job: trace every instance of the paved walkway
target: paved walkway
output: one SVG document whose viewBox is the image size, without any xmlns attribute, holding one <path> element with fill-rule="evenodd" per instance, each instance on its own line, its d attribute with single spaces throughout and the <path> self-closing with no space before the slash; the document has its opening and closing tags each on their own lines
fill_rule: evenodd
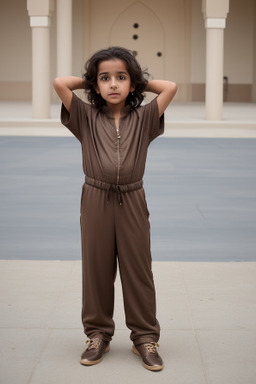
<svg viewBox="0 0 256 384">
<path fill-rule="evenodd" d="M 42 122 L 36 127 L 39 137 L 25 136 L 29 133 L 18 118 L 13 137 L 3 131 L 9 127 L 0 126 L 0 198 L 0 299 L 1 305 L 0 328 L 0 383 L 7 384 L 103 383 L 107 384 L 146 383 L 205 384 L 254 384 L 256 375 L 256 157 L 256 140 L 252 139 L 255 131 L 247 120 L 247 130 L 225 128 L 227 138 L 223 139 L 223 130 L 207 128 L 207 135 L 213 135 L 216 139 L 198 138 L 192 123 L 189 138 L 168 138 L 156 140 L 150 148 L 145 180 L 148 202 L 151 214 L 153 270 L 157 292 L 158 316 L 161 326 L 160 351 L 165 363 L 165 369 L 159 373 L 148 372 L 142 367 L 140 359 L 132 353 L 128 330 L 125 325 L 120 281 L 117 277 L 115 314 L 116 332 L 109 352 L 101 364 L 90 368 L 79 365 L 84 339 L 80 322 L 81 276 L 79 225 L 79 206 L 82 178 L 79 142 L 70 137 L 44 137 L 48 128 Z M 182 134 L 186 135 L 185 127 Z"/>
<path fill-rule="evenodd" d="M 256 138 L 256 104 L 250 103 L 224 103 L 223 110 L 223 120 L 219 121 L 205 121 L 205 108 L 204 103 L 194 103 L 172 103 L 165 113 L 165 137 L 188 137 L 221 138 Z M 0 135 L 55 136 L 70 136 L 69 132 L 59 123 L 60 103 L 51 104 L 51 119 L 32 119 L 32 107 L 31 102 L 0 102 Z"/>
<path fill-rule="evenodd" d="M 106 354 L 102 363 L 93 367 L 84 367 L 79 364 L 79 357 L 84 348 L 83 343 L 85 339 L 82 332 L 80 321 L 81 283 L 81 268 L 80 261 L 2 261 L 0 263 L 0 287 L 1 291 L 0 344 L 0 383 L 5 384 L 71 384 L 97 383 L 112 384 L 149 383 L 170 384 L 254 384 L 256 375 L 256 286 L 255 281 L 256 263 L 201 263 L 153 262 L 153 269 L 157 291 L 158 316 L 162 329 L 160 344 L 160 351 L 165 363 L 164 371 L 157 373 L 150 372 L 144 369 L 139 358 L 131 352 L 131 344 L 124 320 L 120 283 L 118 278 L 116 285 L 116 308 L 115 312 L 116 332 L 112 343 L 110 352 Z"/>
</svg>

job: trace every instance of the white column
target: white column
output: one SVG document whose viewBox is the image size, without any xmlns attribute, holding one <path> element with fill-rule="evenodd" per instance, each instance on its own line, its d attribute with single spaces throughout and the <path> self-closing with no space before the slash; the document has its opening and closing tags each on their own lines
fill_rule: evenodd
<svg viewBox="0 0 256 384">
<path fill-rule="evenodd" d="M 223 71 L 224 49 L 224 31 L 226 20 L 225 18 L 205 18 L 206 36 L 206 108 L 206 119 L 211 120 L 222 120 L 223 93 Z"/>
<path fill-rule="evenodd" d="M 72 0 L 57 0 L 56 7 L 57 5 L 57 77 L 72 75 Z"/>
<path fill-rule="evenodd" d="M 50 118 L 50 34 L 49 30 L 50 24 L 50 18 L 47 16 L 30 16 L 30 25 L 32 28 L 32 98 L 33 118 Z"/>
</svg>

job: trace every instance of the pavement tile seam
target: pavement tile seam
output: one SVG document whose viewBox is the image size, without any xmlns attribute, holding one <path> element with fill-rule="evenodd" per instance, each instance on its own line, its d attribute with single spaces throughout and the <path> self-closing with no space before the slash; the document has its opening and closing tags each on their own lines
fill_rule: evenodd
<svg viewBox="0 0 256 384">
<path fill-rule="evenodd" d="M 113 340 L 112 349 L 112 354 L 105 357 L 102 364 L 90 370 L 86 370 L 79 366 L 79 354 L 82 347 L 79 343 L 80 336 L 75 331 L 75 338 L 71 335 L 74 335 L 73 330 L 63 330 L 58 330 L 54 331 L 48 337 L 49 341 L 41 355 L 39 363 L 34 367 L 33 372 L 26 384 L 33 383 L 46 383 L 48 378 L 51 377 L 50 383 L 56 382 L 62 378 L 64 383 L 70 383 L 69 376 L 74 375 L 77 379 L 74 381 L 79 384 L 89 380 L 97 381 L 101 376 L 101 383 L 103 371 L 107 383 L 127 383 L 120 379 L 129 372 L 133 366 L 133 372 L 136 371 L 135 377 L 126 382 L 134 382 L 138 383 L 149 378 L 148 382 L 153 383 L 155 379 L 155 375 L 143 370 L 138 359 L 130 353 L 131 342 L 128 338 L 123 341 L 121 335 L 129 337 L 127 331 L 123 332 L 118 332 L 117 338 Z M 195 336 L 193 331 L 187 332 L 178 331 L 174 332 L 170 331 L 165 331 L 160 342 L 160 350 L 164 358 L 166 365 L 164 370 L 158 377 L 158 383 L 166 384 L 168 382 L 183 383 L 188 382 L 192 384 L 208 384 L 212 383 L 220 384 L 215 378 L 212 378 L 213 369 L 217 376 L 221 375 L 225 359 L 216 361 L 218 349 L 216 346 L 217 339 L 210 334 L 221 335 L 226 335 L 223 331 L 216 332 L 198 333 L 204 346 L 206 355 L 204 361 L 206 374 L 206 378 L 199 360 L 198 349 L 192 339 L 195 340 Z M 196 363 L 192 372 L 196 377 L 187 376 L 181 372 L 192 368 L 190 367 Z M 227 350 L 228 346 L 224 340 L 220 349 L 223 355 Z M 240 383 L 252 384 L 253 381 L 243 381 L 235 380 L 231 383 L 242 384 Z M 244 348 L 239 356 L 245 361 L 246 357 Z M 253 359 L 251 356 L 251 361 L 247 364 L 247 368 L 251 369 Z M 209 342 L 211 350 L 209 353 L 206 346 Z M 193 343 L 193 348 L 187 348 L 189 345 L 189 341 Z M 228 376 L 227 368 L 224 366 L 224 374 Z M 229 367 L 233 359 L 228 356 Z M 243 349 L 246 345 L 246 340 L 243 338 Z M 121 361 L 123 357 L 127 358 L 125 362 Z M 66 360 L 69 365 L 64 365 Z M 251 371 L 249 377 L 253 377 Z M 228 333 L 232 336 L 232 331 Z M 237 370 L 241 369 L 241 362 L 240 366 Z M 222 379 L 221 384 L 225 381 Z M 206 339 L 202 338 L 206 335 Z"/>
<path fill-rule="evenodd" d="M 119 332 L 118 337 L 112 343 L 111 353 L 104 356 L 103 362 L 96 367 L 90 369 L 79 366 L 78 361 L 80 350 L 71 333 L 67 334 L 63 341 L 63 333 L 57 330 L 52 336 L 48 348 L 43 355 L 39 366 L 35 370 L 31 383 L 43 383 L 41 374 L 45 373 L 44 379 L 46 380 L 51 377 L 51 383 L 62 375 L 63 377 L 63 383 L 69 383 L 69 376 L 72 375 L 76 376 L 76 382 L 81 383 L 82 378 L 88 381 L 93 380 L 93 382 L 101 381 L 104 374 L 104 383 L 128 383 L 133 382 L 137 383 L 146 381 L 149 383 L 154 383 L 156 379 L 153 373 L 143 369 L 141 362 L 131 351 L 131 344 L 130 340 L 124 338 L 124 334 Z M 157 382 L 165 384 L 173 377 L 175 383 L 182 383 L 185 377 L 183 373 L 183 364 L 184 358 L 187 363 L 186 370 L 191 371 L 196 378 L 192 383 L 206 384 L 206 380 L 202 379 L 201 367 L 198 361 L 198 353 L 195 348 L 193 335 L 182 337 L 182 332 L 175 336 L 178 345 L 176 347 L 169 342 L 162 345 L 161 350 L 166 363 L 163 371 L 157 375 Z M 187 344 L 190 351 L 184 351 L 183 347 L 182 338 Z M 165 335 L 169 341 L 174 339 L 168 331 Z M 67 366 L 63 375 L 63 364 Z M 54 376 L 49 376 L 54 369 Z M 192 360 L 195 363 L 196 367 L 192 364 Z M 180 379 L 180 373 L 184 378 Z M 72 336 L 72 346 L 70 343 Z M 175 367 L 178 363 L 178 369 Z"/>
<path fill-rule="evenodd" d="M 66 291 L 68 286 L 69 280 L 68 276 L 70 276 L 73 272 L 75 268 L 75 262 L 71 263 L 71 267 L 68 272 L 68 275 L 64 283 L 63 288 L 56 300 L 55 305 L 52 312 L 51 313 L 48 319 L 48 326 L 51 322 L 52 318 L 53 318 L 56 311 L 58 305 L 61 301 L 61 300 L 65 294 Z M 49 325 L 48 328 L 50 329 Z"/>
<path fill-rule="evenodd" d="M 225 383 L 250 384 L 254 383 L 256 371 L 255 360 L 256 347 L 255 338 L 255 332 L 249 332 L 242 330 L 238 332 L 237 331 L 227 330 L 223 331 L 218 331 L 207 332 L 203 331 L 198 331 L 197 336 L 203 352 L 204 365 L 206 369 L 207 375 L 212 383 L 225 384 Z"/>
<path fill-rule="evenodd" d="M 30 384 L 33 377 L 35 371 L 37 367 L 40 363 L 44 352 L 47 347 L 50 338 L 50 334 L 51 332 L 52 331 L 48 330 L 46 339 L 42 346 L 40 350 L 39 355 L 35 363 L 32 368 L 31 373 L 27 382 L 27 384 Z"/>
<path fill-rule="evenodd" d="M 195 340 L 199 355 L 200 359 L 201 369 L 202 370 L 205 381 L 206 384 L 210 384 L 208 380 L 207 370 L 206 369 L 204 361 L 203 354 L 199 341 L 197 335 L 197 333 L 194 329 L 194 334 Z"/>
</svg>

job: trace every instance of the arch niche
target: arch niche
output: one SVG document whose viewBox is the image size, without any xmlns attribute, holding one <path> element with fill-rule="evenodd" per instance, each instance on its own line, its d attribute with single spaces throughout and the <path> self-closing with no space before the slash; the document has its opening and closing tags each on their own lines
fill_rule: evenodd
<svg viewBox="0 0 256 384">
<path fill-rule="evenodd" d="M 156 79 L 164 79 L 164 30 L 156 14 L 149 8 L 141 2 L 136 2 L 123 11 L 114 22 L 110 30 L 109 39 L 109 45 L 112 46 L 116 45 L 125 47 L 133 51 L 141 66 L 148 69 L 149 73 Z"/>
</svg>

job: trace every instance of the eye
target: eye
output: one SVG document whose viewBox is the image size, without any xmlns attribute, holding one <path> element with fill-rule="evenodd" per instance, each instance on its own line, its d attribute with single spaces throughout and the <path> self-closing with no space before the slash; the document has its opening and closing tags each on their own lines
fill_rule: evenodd
<svg viewBox="0 0 256 384">
<path fill-rule="evenodd" d="M 107 81 L 109 79 L 108 76 L 105 75 L 100 78 L 102 81 Z"/>
<path fill-rule="evenodd" d="M 119 78 L 119 80 L 125 80 L 126 78 L 124 75 L 120 75 Z"/>
</svg>

